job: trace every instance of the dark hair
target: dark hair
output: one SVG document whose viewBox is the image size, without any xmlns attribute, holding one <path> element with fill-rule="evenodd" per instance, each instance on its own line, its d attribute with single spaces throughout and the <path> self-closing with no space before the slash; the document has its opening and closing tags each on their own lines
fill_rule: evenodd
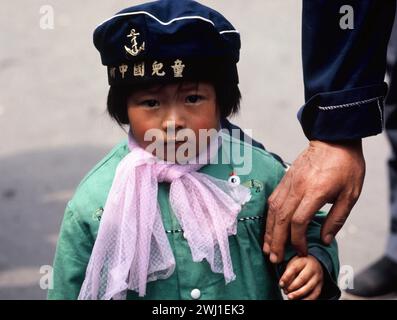
<svg viewBox="0 0 397 320">
<path fill-rule="evenodd" d="M 110 86 L 107 101 L 107 110 L 110 116 L 121 126 L 125 124 L 129 124 L 127 109 L 127 103 L 128 99 L 135 89 L 136 90 L 140 89 L 156 84 L 154 83 L 145 83 L 147 84 L 134 85 L 136 86 L 126 85 Z M 241 94 L 237 83 L 229 81 L 226 78 L 221 81 L 207 81 L 213 84 L 215 89 L 217 106 L 221 119 L 223 119 L 238 113 L 240 106 Z"/>
</svg>

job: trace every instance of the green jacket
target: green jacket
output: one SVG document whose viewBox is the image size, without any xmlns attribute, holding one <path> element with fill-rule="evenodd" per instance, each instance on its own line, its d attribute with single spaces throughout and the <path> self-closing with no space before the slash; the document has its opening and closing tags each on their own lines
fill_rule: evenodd
<svg viewBox="0 0 397 320">
<path fill-rule="evenodd" d="M 191 299 L 193 297 L 203 299 L 282 299 L 278 282 L 284 264 L 275 267 L 262 252 L 265 219 L 267 210 L 267 199 L 275 188 L 285 172 L 283 167 L 268 152 L 228 136 L 230 144 L 224 143 L 219 150 L 220 158 L 230 160 L 204 166 L 199 171 L 227 181 L 232 170 L 239 175 L 241 183 L 251 188 L 252 199 L 245 204 L 238 216 L 237 234 L 229 237 L 231 255 L 236 279 L 227 285 L 222 274 L 213 273 L 206 261 L 193 262 L 190 250 L 179 224 L 170 207 L 169 200 L 169 183 L 159 183 L 158 200 L 161 208 L 162 218 L 176 261 L 176 269 L 170 278 L 147 283 L 147 295 L 142 298 L 135 292 L 128 291 L 127 299 Z M 53 287 L 48 293 L 48 299 L 77 299 L 99 227 L 101 215 L 112 183 L 117 165 L 129 151 L 127 141 L 119 144 L 89 172 L 79 185 L 72 199 L 67 206 L 62 224 L 53 267 Z M 339 267 L 336 241 L 330 246 L 324 246 L 320 239 L 320 227 L 325 214 L 319 212 L 308 227 L 308 238 L 309 252 L 321 262 L 324 268 L 326 282 L 322 294 L 322 298 L 338 298 L 340 293 L 336 285 Z M 237 153 L 249 151 L 252 156 L 252 170 L 247 174 L 239 174 L 239 166 L 231 163 L 235 159 L 241 159 Z M 286 249 L 286 262 L 296 254 L 289 244 Z"/>
</svg>

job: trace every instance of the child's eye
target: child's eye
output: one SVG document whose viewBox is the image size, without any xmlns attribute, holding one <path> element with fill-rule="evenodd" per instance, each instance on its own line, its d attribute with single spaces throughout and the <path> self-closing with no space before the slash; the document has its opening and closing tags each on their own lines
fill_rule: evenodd
<svg viewBox="0 0 397 320">
<path fill-rule="evenodd" d="M 186 103 L 192 104 L 196 104 L 199 103 L 202 99 L 203 101 L 203 97 L 199 95 L 190 95 L 186 97 Z"/>
<path fill-rule="evenodd" d="M 160 105 L 159 101 L 152 99 L 147 99 L 149 100 L 142 101 L 140 104 L 144 106 L 152 108 Z"/>
</svg>

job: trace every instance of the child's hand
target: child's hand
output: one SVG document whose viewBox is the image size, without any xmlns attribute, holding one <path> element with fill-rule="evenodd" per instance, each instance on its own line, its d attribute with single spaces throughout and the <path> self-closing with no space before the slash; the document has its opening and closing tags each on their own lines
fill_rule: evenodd
<svg viewBox="0 0 397 320">
<path fill-rule="evenodd" d="M 290 300 L 298 299 L 311 300 L 317 299 L 321 292 L 323 285 L 323 271 L 322 266 L 318 260 L 312 256 L 304 257 L 294 257 L 288 264 L 285 271 L 280 280 L 279 285 Z"/>
</svg>

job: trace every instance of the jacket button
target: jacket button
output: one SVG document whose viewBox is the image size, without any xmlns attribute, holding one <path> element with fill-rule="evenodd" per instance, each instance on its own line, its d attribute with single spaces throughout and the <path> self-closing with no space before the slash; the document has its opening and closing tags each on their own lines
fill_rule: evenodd
<svg viewBox="0 0 397 320">
<path fill-rule="evenodd" d="M 197 289 L 193 289 L 191 292 L 191 295 L 192 299 L 196 299 L 195 300 L 199 299 L 201 295 L 201 291 L 200 290 L 196 288 Z"/>
</svg>

